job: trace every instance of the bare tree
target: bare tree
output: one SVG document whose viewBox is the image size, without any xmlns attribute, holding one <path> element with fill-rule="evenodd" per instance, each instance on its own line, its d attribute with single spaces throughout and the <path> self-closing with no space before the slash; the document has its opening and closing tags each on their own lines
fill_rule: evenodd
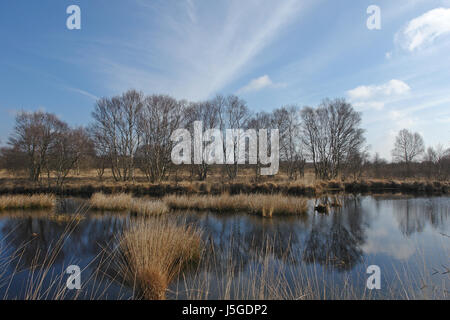
<svg viewBox="0 0 450 320">
<path fill-rule="evenodd" d="M 405 129 L 401 130 L 396 138 L 395 144 L 392 153 L 394 161 L 404 163 L 406 166 L 406 174 L 409 175 L 410 173 L 410 164 L 419 156 L 424 153 L 425 148 L 423 139 L 419 133 L 413 133 Z"/>
<path fill-rule="evenodd" d="M 220 129 L 224 134 L 224 138 L 226 130 L 235 130 L 236 135 L 233 138 L 234 160 L 233 164 L 227 163 L 225 166 L 229 179 L 235 179 L 238 174 L 238 161 L 239 143 L 241 139 L 242 130 L 248 129 L 248 124 L 251 117 L 251 113 L 247 106 L 245 101 L 234 95 L 231 95 L 225 98 L 219 96 L 217 98 L 220 102 Z M 224 141 L 224 154 L 226 150 L 226 141 Z"/>
<path fill-rule="evenodd" d="M 333 178 L 337 177 L 343 164 L 342 161 L 349 159 L 351 155 L 359 155 L 360 158 L 365 159 L 367 154 L 361 150 L 365 142 L 364 131 L 361 127 L 361 114 L 355 111 L 351 105 L 342 99 L 337 99 L 332 101 L 326 99 L 325 104 L 329 110 L 330 118 L 330 131 L 331 151 L 332 155 L 331 159 L 332 167 L 331 174 Z"/>
<path fill-rule="evenodd" d="M 290 106 L 286 107 L 283 107 L 274 111 L 272 121 L 274 128 L 278 128 L 280 133 L 280 150 L 281 160 L 285 162 L 287 170 L 288 179 L 297 179 L 299 174 L 302 176 L 304 175 L 304 168 L 306 161 L 304 157 L 302 140 L 300 138 L 301 123 L 300 118 L 300 112 L 297 106 Z"/>
<path fill-rule="evenodd" d="M 25 112 L 19 112 L 16 117 L 16 121 L 13 133 L 8 143 L 16 152 L 24 154 L 26 159 L 25 167 L 28 168 L 30 181 L 39 182 L 41 174 L 47 164 L 49 151 L 56 136 L 67 128 L 67 125 L 61 121 L 53 114 L 38 111 L 33 113 Z"/>
<path fill-rule="evenodd" d="M 143 110 L 139 122 L 139 131 L 142 138 L 142 143 L 138 150 L 139 164 L 140 169 L 144 172 L 148 180 L 152 182 L 158 182 L 163 180 L 167 173 L 171 160 L 171 154 L 173 143 L 170 138 L 175 130 L 179 128 L 182 122 L 183 108 L 183 104 L 168 96 L 160 95 L 154 95 L 146 98 L 143 104 Z"/>
<path fill-rule="evenodd" d="M 258 140 L 258 142 L 261 138 L 259 134 L 261 129 L 271 129 L 273 124 L 273 115 L 265 112 L 260 112 L 258 113 L 257 113 L 249 120 L 248 127 L 254 129 L 256 132 Z M 254 166 L 255 170 L 255 180 L 257 181 L 260 179 L 261 175 L 261 169 L 262 167 L 260 162 L 258 161 L 256 165 Z M 259 153 L 259 143 L 258 145 L 258 155 Z"/>
<path fill-rule="evenodd" d="M 220 123 L 220 114 L 222 105 L 220 95 L 213 100 L 196 103 L 191 103 L 186 110 L 185 115 L 185 122 L 186 126 L 190 131 L 192 136 L 194 133 L 194 122 L 199 121 L 203 122 L 203 130 L 214 129 L 218 128 Z M 194 164 L 193 167 L 200 181 L 206 180 L 210 167 L 204 160 L 201 164 Z M 202 142 L 203 149 L 204 149 L 206 142 Z"/>
<path fill-rule="evenodd" d="M 349 155 L 360 151 L 363 146 L 365 141 L 364 134 L 364 130 L 360 128 L 361 124 L 361 117 L 360 113 L 356 112 L 351 105 L 342 99 L 338 99 L 332 100 L 326 99 L 316 110 L 306 106 L 301 112 L 302 120 L 302 125 L 301 129 L 303 142 L 306 148 L 309 157 L 312 161 L 315 169 L 316 178 L 324 179 L 337 178 L 343 166 L 345 161 L 349 159 Z"/>
<path fill-rule="evenodd" d="M 82 160 L 86 160 L 87 155 L 91 152 L 93 145 L 86 132 L 83 128 L 71 129 L 68 127 L 54 135 L 54 141 L 49 150 L 48 165 L 48 169 L 54 172 L 56 179 L 56 184 L 58 187 L 62 187 L 69 172 L 75 168 L 76 164 Z"/>
<path fill-rule="evenodd" d="M 104 98 L 98 101 L 92 114 L 94 122 L 89 128 L 97 149 L 102 153 L 106 152 L 109 156 L 113 176 L 116 181 L 126 181 L 134 178 L 135 157 L 136 152 L 140 144 L 140 133 L 138 129 L 138 120 L 140 120 L 143 103 L 143 94 L 134 90 L 130 90 L 121 96 L 113 97 L 112 99 Z"/>
<path fill-rule="evenodd" d="M 134 179 L 135 158 L 136 152 L 140 144 L 140 132 L 138 128 L 138 122 L 141 118 L 141 113 L 143 106 L 143 94 L 134 90 L 130 90 L 123 94 L 121 99 L 122 113 L 123 115 L 119 124 L 119 131 L 122 139 L 121 143 L 125 156 L 125 164 L 128 174 L 128 178 L 125 177 L 125 180 L 130 179 Z"/>
<path fill-rule="evenodd" d="M 92 156 L 93 160 L 93 166 L 97 172 L 97 177 L 102 181 L 107 165 L 112 164 L 111 154 L 109 146 L 106 142 L 106 138 L 102 135 L 102 131 L 98 130 L 98 126 L 92 125 L 88 127 L 87 132 L 94 147 Z"/>
<path fill-rule="evenodd" d="M 369 162 L 369 153 L 365 150 L 354 150 L 348 154 L 345 163 L 345 172 L 347 176 L 351 176 L 355 180 L 360 179 L 362 176 L 365 168 Z"/>
<path fill-rule="evenodd" d="M 430 147 L 428 148 L 424 158 L 424 162 L 427 168 L 428 179 L 433 176 L 437 179 L 445 180 L 446 176 L 445 167 L 446 169 L 446 161 L 450 156 L 450 148 L 446 149 L 440 144 L 435 147 L 436 148 Z"/>
<path fill-rule="evenodd" d="M 0 167 L 7 170 L 10 173 L 16 174 L 16 175 L 29 170 L 29 167 L 27 167 L 27 163 L 29 162 L 27 154 L 15 146 L 10 147 L 4 147 L 0 149 Z M 29 174 L 29 172 L 26 173 Z"/>
</svg>

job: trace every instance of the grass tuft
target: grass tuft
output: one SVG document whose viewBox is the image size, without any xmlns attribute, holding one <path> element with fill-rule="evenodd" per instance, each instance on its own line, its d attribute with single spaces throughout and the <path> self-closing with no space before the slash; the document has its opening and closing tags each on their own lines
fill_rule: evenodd
<svg viewBox="0 0 450 320">
<path fill-rule="evenodd" d="M 169 211 L 168 208 L 164 202 L 156 200 L 153 201 L 144 199 L 138 199 L 134 198 L 129 194 L 123 193 L 111 195 L 106 195 L 102 193 L 96 193 L 91 197 L 90 202 L 92 209 L 98 210 L 111 211 L 129 211 L 134 214 L 147 216 L 160 215 L 167 213 Z"/>
<path fill-rule="evenodd" d="M 270 218 L 275 215 L 302 215 L 306 214 L 308 209 L 307 200 L 303 198 L 285 196 L 280 194 L 274 195 L 266 195 L 258 194 L 246 195 L 242 194 L 238 195 L 232 195 L 225 194 L 218 196 L 212 196 L 208 195 L 204 196 L 168 196 L 164 198 L 165 203 L 172 209 L 181 210 L 216 211 L 214 212 L 246 212 Z"/>
<path fill-rule="evenodd" d="M 136 298 L 152 300 L 161 300 L 165 299 L 167 287 L 183 270 L 189 266 L 199 262 L 202 250 L 201 232 L 190 226 L 182 226 L 170 219 L 164 219 L 159 217 L 151 220 L 143 220 L 130 227 L 130 229 L 124 232 L 119 244 L 120 254 L 117 260 L 119 272 L 124 276 L 126 281 L 136 289 Z"/>
<path fill-rule="evenodd" d="M 32 196 L 22 195 L 0 196 L 0 211 L 5 210 L 24 210 L 47 209 L 54 208 L 56 205 L 56 197 L 53 195 L 39 194 L 37 195 L 30 195 Z"/>
</svg>

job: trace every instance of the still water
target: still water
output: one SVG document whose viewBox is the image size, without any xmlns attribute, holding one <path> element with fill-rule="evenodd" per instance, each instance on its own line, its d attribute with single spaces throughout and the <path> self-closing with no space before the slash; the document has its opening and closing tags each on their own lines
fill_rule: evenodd
<svg viewBox="0 0 450 320">
<path fill-rule="evenodd" d="M 342 196 L 343 206 L 325 215 L 313 211 L 314 201 L 310 201 L 308 216 L 266 219 L 245 214 L 228 214 L 200 213 L 176 214 L 185 222 L 195 224 L 203 230 L 205 241 L 208 245 L 208 262 L 203 271 L 187 272 L 183 278 L 171 284 L 167 298 L 195 298 L 191 291 L 207 285 L 199 277 L 207 278 L 208 298 L 237 298 L 256 297 L 243 294 L 238 287 L 246 282 L 258 282 L 262 279 L 251 279 L 264 263 L 274 275 L 283 272 L 283 279 L 289 284 L 295 284 L 295 278 L 307 279 L 310 291 L 321 291 L 320 295 L 306 292 L 301 298 L 448 298 L 450 289 L 450 197 L 409 197 L 397 195 L 376 196 Z M 83 290 L 66 293 L 65 298 L 94 299 L 131 299 L 134 291 L 116 279 L 109 273 L 105 248 L 113 247 L 125 226 L 133 222 L 135 218 L 127 214 L 90 212 L 83 199 L 61 199 L 55 213 L 41 212 L 0 212 L 0 299 L 26 298 L 38 291 L 40 299 L 54 297 L 57 286 L 65 283 L 68 276 L 64 272 L 69 265 L 78 265 L 82 269 Z M 381 289 L 366 293 L 367 269 L 369 265 L 378 265 L 381 271 Z M 48 271 L 42 284 L 37 286 L 33 281 L 44 270 Z M 75 224 L 71 218 L 77 212 L 81 212 L 82 219 Z M 53 247 L 61 247 L 57 253 L 49 253 Z M 224 288 L 230 284 L 230 288 L 224 296 Z M 14 254 L 14 262 L 7 258 Z"/>
</svg>

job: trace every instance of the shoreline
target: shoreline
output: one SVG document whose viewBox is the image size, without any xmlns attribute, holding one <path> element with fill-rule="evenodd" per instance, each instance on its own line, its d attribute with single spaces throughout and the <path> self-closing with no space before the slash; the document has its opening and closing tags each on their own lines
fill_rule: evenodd
<svg viewBox="0 0 450 320">
<path fill-rule="evenodd" d="M 303 185 L 295 182 L 273 183 L 269 182 L 261 183 L 212 183 L 206 182 L 145 184 L 101 185 L 84 184 L 69 186 L 63 188 L 53 187 L 32 186 L 28 187 L 22 186 L 16 186 L 0 187 L 0 195 L 54 194 L 61 196 L 71 196 L 90 197 L 96 193 L 112 194 L 129 193 L 135 196 L 143 196 L 162 197 L 168 195 L 215 195 L 228 194 L 232 195 L 243 194 L 281 194 L 293 196 L 318 196 L 326 194 L 340 193 L 353 194 L 357 193 L 366 194 L 393 194 L 397 193 L 410 194 L 447 195 L 450 189 L 450 181 L 431 181 L 427 182 L 421 181 L 410 182 L 400 181 L 388 181 L 364 180 L 362 181 L 343 182 L 337 181 L 322 181 L 312 185 Z"/>
</svg>

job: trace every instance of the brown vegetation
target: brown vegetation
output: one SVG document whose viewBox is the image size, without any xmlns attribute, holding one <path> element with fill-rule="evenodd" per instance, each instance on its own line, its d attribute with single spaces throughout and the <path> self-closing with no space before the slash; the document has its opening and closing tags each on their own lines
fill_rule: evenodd
<svg viewBox="0 0 450 320">
<path fill-rule="evenodd" d="M 127 193 L 136 196 L 144 196 L 161 197 L 172 194 L 185 195 L 217 195 L 229 193 L 233 195 L 258 193 L 267 194 L 280 194 L 298 196 L 318 196 L 322 194 L 333 192 L 362 193 L 397 193 L 414 194 L 418 193 L 437 194 L 447 194 L 450 189 L 450 180 L 437 180 L 422 178 L 398 179 L 394 178 L 384 179 L 374 179 L 369 176 L 355 180 L 351 179 L 321 180 L 315 180 L 313 170 L 309 168 L 302 179 L 296 180 L 291 180 L 282 172 L 277 176 L 254 180 L 251 168 L 241 169 L 241 175 L 232 180 L 222 178 L 219 168 L 211 169 L 209 178 L 204 181 L 196 181 L 189 178 L 189 169 L 185 168 L 178 173 L 179 180 L 169 180 L 164 182 L 153 184 L 147 182 L 145 177 L 137 175 L 134 182 L 115 182 L 107 169 L 102 181 L 98 180 L 92 171 L 81 172 L 80 175 L 72 175 L 68 177 L 64 189 L 32 185 L 24 178 L 15 178 L 4 171 L 0 171 L 0 194 L 39 194 L 46 193 L 62 195 L 90 197 L 96 193 L 112 194 Z"/>
<path fill-rule="evenodd" d="M 130 227 L 130 229 L 124 232 L 119 245 L 120 254 L 116 262 L 120 273 L 125 277 L 127 283 L 134 288 L 137 293 L 136 298 L 142 298 L 152 300 L 160 300 L 165 299 L 167 287 L 179 274 L 189 266 L 199 262 L 202 250 L 201 232 L 190 226 L 179 225 L 172 220 L 163 218 L 157 218 L 149 220 L 143 220 L 136 224 Z"/>
<path fill-rule="evenodd" d="M 100 193 L 95 193 L 90 200 L 92 209 L 108 211 L 129 211 L 136 214 L 148 216 L 153 215 L 160 215 L 168 212 L 169 208 L 175 210 L 205 210 L 217 212 L 243 212 L 268 217 L 279 215 L 299 215 L 306 214 L 308 208 L 306 199 L 291 196 L 260 194 L 247 195 L 243 194 L 236 195 L 222 194 L 217 196 L 205 195 L 173 195 L 164 197 L 162 200 L 150 200 L 138 198 L 134 198 L 129 194 L 122 193 L 111 195 L 107 195 Z"/>
<path fill-rule="evenodd" d="M 225 194 L 218 196 L 213 196 L 209 195 L 203 196 L 169 196 L 164 198 L 164 200 L 170 208 L 180 210 L 205 210 L 219 212 L 241 212 L 259 215 L 265 217 L 270 217 L 278 215 L 302 215 L 307 213 L 307 200 L 303 198 L 283 196 L 284 195 L 263 195 L 259 194 L 247 195 L 242 194 L 238 195 L 232 195 Z"/>
<path fill-rule="evenodd" d="M 95 210 L 112 211 L 130 211 L 131 213 L 146 216 L 160 215 L 168 212 L 168 208 L 162 201 L 156 200 L 137 199 L 132 197 L 130 194 L 122 193 L 111 195 L 106 195 L 102 193 L 95 193 L 90 200 L 91 208 Z"/>
<path fill-rule="evenodd" d="M 52 208 L 56 206 L 56 198 L 54 195 L 42 194 L 35 195 L 28 196 L 20 195 L 0 196 L 0 210 L 10 210 L 27 209 L 25 210 L 34 209 L 47 209 Z"/>
</svg>

